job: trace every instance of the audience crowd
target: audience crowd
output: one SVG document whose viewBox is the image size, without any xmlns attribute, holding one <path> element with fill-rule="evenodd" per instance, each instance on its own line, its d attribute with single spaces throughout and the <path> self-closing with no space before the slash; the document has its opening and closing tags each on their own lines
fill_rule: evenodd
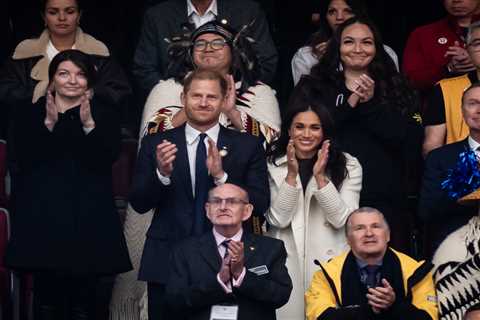
<svg viewBox="0 0 480 320">
<path fill-rule="evenodd" d="M 148 2 L 135 32 L 119 27 L 108 45 L 82 30 L 85 12 L 96 8 L 86 0 L 39 0 L 39 13 L 45 28 L 14 45 L 13 5 L 5 8 L 0 27 L 9 50 L 0 51 L 0 139 L 7 144 L 7 158 L 0 166 L 8 169 L 8 178 L 0 175 L 2 207 L 8 210 L 11 230 L 2 261 L 23 281 L 32 281 L 32 299 L 19 303 L 35 320 L 254 319 L 302 320 L 359 319 L 480 319 L 480 0 L 442 0 L 434 10 L 446 10 L 445 18 L 413 29 L 400 56 L 385 42 L 364 0 L 318 0 L 309 2 L 302 22 L 316 32 L 301 35 L 306 42 L 282 50 L 270 8 L 274 2 L 246 0 L 169 0 Z M 111 171 L 125 157 L 127 141 L 138 141 L 134 164 Z M 118 175 L 126 176 L 129 195 L 117 200 Z M 1 316 L 12 317 L 12 302 L 0 296 Z M 132 59 L 120 58 L 118 43 L 123 43 Z M 106 34 L 109 30 L 93 30 L 93 35 Z"/>
</svg>

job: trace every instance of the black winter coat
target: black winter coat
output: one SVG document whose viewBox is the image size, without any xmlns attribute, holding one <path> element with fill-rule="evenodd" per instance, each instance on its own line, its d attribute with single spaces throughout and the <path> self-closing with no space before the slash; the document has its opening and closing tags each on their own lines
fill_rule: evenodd
<svg viewBox="0 0 480 320">
<path fill-rule="evenodd" d="M 83 130 L 79 115 L 79 106 L 73 108 L 60 115 L 52 133 L 44 126 L 45 110 L 45 98 L 41 98 L 36 104 L 19 105 L 14 110 L 14 127 L 12 131 L 15 159 L 15 165 L 12 169 L 12 231 L 11 238 L 7 251 L 6 262 L 11 268 L 29 270 L 53 270 L 84 274 L 110 274 L 124 272 L 132 269 L 119 217 L 112 198 L 111 167 L 118 154 L 120 145 L 120 129 L 117 112 L 111 106 L 101 104 L 96 100 L 91 101 L 92 114 L 96 124 L 95 128 L 86 135 Z"/>
</svg>

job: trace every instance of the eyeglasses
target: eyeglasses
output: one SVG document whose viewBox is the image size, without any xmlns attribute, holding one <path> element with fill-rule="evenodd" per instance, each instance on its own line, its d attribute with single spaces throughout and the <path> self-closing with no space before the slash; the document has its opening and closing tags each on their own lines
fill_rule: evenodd
<svg viewBox="0 0 480 320">
<path fill-rule="evenodd" d="M 203 39 L 197 40 L 193 43 L 193 47 L 194 51 L 206 51 L 208 44 L 212 50 L 221 50 L 227 43 L 228 42 L 224 39 L 218 38 L 220 39 L 215 39 L 211 41 L 201 40 Z"/>
<path fill-rule="evenodd" d="M 243 204 L 248 204 L 248 201 L 246 201 L 242 199 L 232 197 L 228 198 L 211 197 L 213 198 L 209 198 L 208 201 L 211 205 L 216 206 L 221 206 L 223 202 L 225 202 L 225 206 L 230 207 L 231 207 Z"/>
</svg>

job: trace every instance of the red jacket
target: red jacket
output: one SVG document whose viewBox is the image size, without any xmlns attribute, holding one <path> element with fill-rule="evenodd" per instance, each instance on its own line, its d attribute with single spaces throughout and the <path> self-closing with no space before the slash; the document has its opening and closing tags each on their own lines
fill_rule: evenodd
<svg viewBox="0 0 480 320">
<path fill-rule="evenodd" d="M 454 17 L 449 16 L 434 23 L 419 27 L 412 32 L 409 37 L 406 45 L 403 57 L 403 71 L 414 87 L 421 90 L 429 89 L 437 82 L 448 75 L 447 67 L 450 57 L 445 57 L 445 54 L 449 47 L 454 45 L 455 41 L 459 42 L 461 46 L 465 47 L 464 34 L 466 30 L 458 25 Z M 479 16 L 475 16 L 472 21 L 478 20 Z"/>
</svg>

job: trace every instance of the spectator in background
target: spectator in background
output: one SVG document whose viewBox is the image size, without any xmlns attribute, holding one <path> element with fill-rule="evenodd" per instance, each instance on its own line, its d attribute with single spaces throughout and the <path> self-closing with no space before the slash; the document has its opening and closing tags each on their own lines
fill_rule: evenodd
<svg viewBox="0 0 480 320">
<path fill-rule="evenodd" d="M 442 184 L 448 186 L 449 196 L 452 201 L 456 201 L 461 205 L 469 206 L 477 209 L 477 214 L 464 225 L 450 234 L 440 245 L 434 254 L 433 261 L 435 268 L 434 277 L 437 294 L 440 319 L 479 319 L 478 306 L 480 302 L 480 218 L 479 203 L 480 197 L 478 159 L 474 150 L 466 150 L 456 163 L 448 177 Z M 472 310 L 471 315 L 467 318 L 466 311 L 471 305 L 477 305 L 477 311 Z"/>
<path fill-rule="evenodd" d="M 470 25 L 466 41 L 467 45 L 467 51 L 475 69 L 466 74 L 456 77 L 442 79 L 433 89 L 427 100 L 426 109 L 422 118 L 425 129 L 425 138 L 423 144 L 423 153 L 424 157 L 432 150 L 446 144 L 464 140 L 469 134 L 469 128 L 465 122 L 462 114 L 461 101 L 464 90 L 469 87 L 472 83 L 479 81 L 480 63 L 480 20 Z"/>
<path fill-rule="evenodd" d="M 11 138 L 17 165 L 12 193 L 12 235 L 7 249 L 6 262 L 10 268 L 33 273 L 35 282 L 34 293 L 34 319 L 63 319 L 82 320 L 95 319 L 96 301 L 95 290 L 100 276 L 120 273 L 130 270 L 131 266 L 120 220 L 112 198 L 112 164 L 117 157 L 120 149 L 120 131 L 119 118 L 114 106 L 92 96 L 90 90 L 95 86 L 96 71 L 91 57 L 77 50 L 64 50 L 53 58 L 48 68 L 48 91 L 46 97 L 41 97 L 33 105 L 29 100 L 17 105 L 13 111 L 14 125 Z"/>
<path fill-rule="evenodd" d="M 45 22 L 45 29 L 39 38 L 24 40 L 17 46 L 13 55 L 7 62 L 0 72 L 0 101 L 6 103 L 11 107 L 15 107 L 16 103 L 28 101 L 34 103 L 46 94 L 49 81 L 48 76 L 48 65 L 55 55 L 62 51 L 74 48 L 93 56 L 95 66 L 99 75 L 93 91 L 94 95 L 110 104 L 119 105 L 131 92 L 128 81 L 121 68 L 109 58 L 108 48 L 101 42 L 82 31 L 79 26 L 81 15 L 81 0 L 42 0 L 42 16 Z"/>
<path fill-rule="evenodd" d="M 266 83 L 270 83 L 275 74 L 277 59 L 277 53 L 271 38 L 268 26 L 264 14 L 257 3 L 247 0 L 170 0 L 150 8 L 145 15 L 141 34 L 134 58 L 133 67 L 133 73 L 140 88 L 146 96 L 159 81 L 168 78 L 166 71 L 169 60 L 167 52 L 168 43 L 164 40 L 183 33 L 183 26 L 193 23 L 196 28 L 211 20 L 225 21 L 235 29 L 240 30 L 243 26 L 253 22 L 253 37 L 256 41 L 255 51 L 259 58 L 261 71 L 260 79 Z"/>
<path fill-rule="evenodd" d="M 295 54 L 292 60 L 292 69 L 294 85 L 298 83 L 302 75 L 306 75 L 310 74 L 311 69 L 323 56 L 328 45 L 328 41 L 337 28 L 346 20 L 354 16 L 366 16 L 366 8 L 362 0 L 328 0 L 319 2 L 319 11 L 320 23 L 319 30 L 311 36 L 307 46 L 301 47 Z M 395 52 L 390 47 L 383 45 L 385 50 L 394 62 L 398 71 L 398 58 Z"/>
<path fill-rule="evenodd" d="M 406 250 L 408 229 L 400 212 L 403 204 L 405 185 L 400 182 L 405 174 L 405 164 L 410 163 L 419 156 L 422 139 L 422 129 L 419 124 L 418 101 L 415 94 L 408 86 L 402 75 L 397 72 L 393 62 L 385 52 L 379 35 L 372 23 L 364 17 L 353 17 L 343 23 L 330 40 L 322 59 L 312 70 L 311 75 L 302 78 L 295 90 L 310 94 L 321 103 L 328 107 L 334 118 L 339 146 L 342 150 L 357 158 L 363 169 L 363 184 L 360 197 L 360 206 L 370 206 L 380 208 L 392 224 L 392 245 L 396 248 L 401 247 Z"/>
<path fill-rule="evenodd" d="M 347 245 L 343 228 L 348 215 L 358 206 L 362 180 L 362 169 L 357 159 L 339 150 L 335 140 L 333 120 L 327 108 L 318 101 L 311 100 L 306 96 L 292 96 L 285 116 L 280 137 L 274 143 L 267 154 L 271 197 L 271 206 L 266 213 L 266 219 L 270 227 L 267 234 L 284 242 L 287 250 L 287 267 L 293 282 L 293 290 L 289 302 L 277 312 L 277 320 L 296 320 L 305 319 L 304 294 L 316 269 L 313 262 L 315 258 L 324 262 L 346 250 Z"/>
<path fill-rule="evenodd" d="M 419 216 L 425 224 L 428 232 L 429 239 L 427 239 L 427 250 L 430 255 L 438 246 L 451 232 L 464 225 L 476 214 L 476 208 L 469 206 L 460 206 L 456 201 L 451 199 L 448 195 L 448 190 L 444 190 L 441 183 L 447 178 L 450 171 L 456 164 L 461 154 L 468 150 L 472 150 L 478 155 L 479 153 L 478 148 L 480 145 L 480 125 L 478 121 L 478 115 L 480 112 L 480 84 L 477 82 L 465 90 L 462 97 L 461 106 L 462 113 L 465 123 L 469 129 L 469 136 L 461 141 L 445 145 L 430 152 L 426 159 L 423 181 L 419 200 L 418 209 Z"/>
<path fill-rule="evenodd" d="M 218 21 L 211 21 L 201 26 L 183 38 L 172 40 L 168 73 L 171 78 L 167 80 L 162 80 L 154 87 L 147 100 L 143 113 L 142 126 L 140 131 L 141 135 L 164 131 L 184 124 L 186 119 L 185 112 L 181 104 L 180 95 L 183 90 L 183 82 L 186 75 L 194 69 L 210 70 L 220 72 L 229 82 L 229 109 L 223 109 L 220 118 L 220 122 L 223 126 L 255 135 L 270 143 L 280 130 L 280 110 L 273 90 L 267 85 L 259 82 L 260 68 L 258 58 L 255 54 L 252 43 L 248 40 L 250 27 L 238 33 L 228 25 Z"/>
<path fill-rule="evenodd" d="M 444 6 L 448 13 L 447 17 L 434 23 L 419 27 L 412 32 L 408 38 L 403 57 L 403 70 L 413 87 L 420 90 L 424 93 L 431 89 L 436 82 L 448 76 L 463 74 L 475 69 L 465 48 L 465 38 L 468 26 L 478 19 L 479 0 L 443 0 Z"/>
<path fill-rule="evenodd" d="M 418 262 L 410 257 L 389 247 L 390 233 L 389 225 L 381 212 L 373 208 L 363 207 L 354 211 L 347 219 L 345 232 L 351 250 L 334 258 L 328 262 L 319 264 L 321 269 L 315 273 L 310 286 L 305 295 L 306 303 L 306 314 L 308 320 L 372 320 L 377 319 L 400 320 L 408 319 L 423 320 L 438 320 L 435 289 L 433 282 L 430 263 Z"/>
</svg>

